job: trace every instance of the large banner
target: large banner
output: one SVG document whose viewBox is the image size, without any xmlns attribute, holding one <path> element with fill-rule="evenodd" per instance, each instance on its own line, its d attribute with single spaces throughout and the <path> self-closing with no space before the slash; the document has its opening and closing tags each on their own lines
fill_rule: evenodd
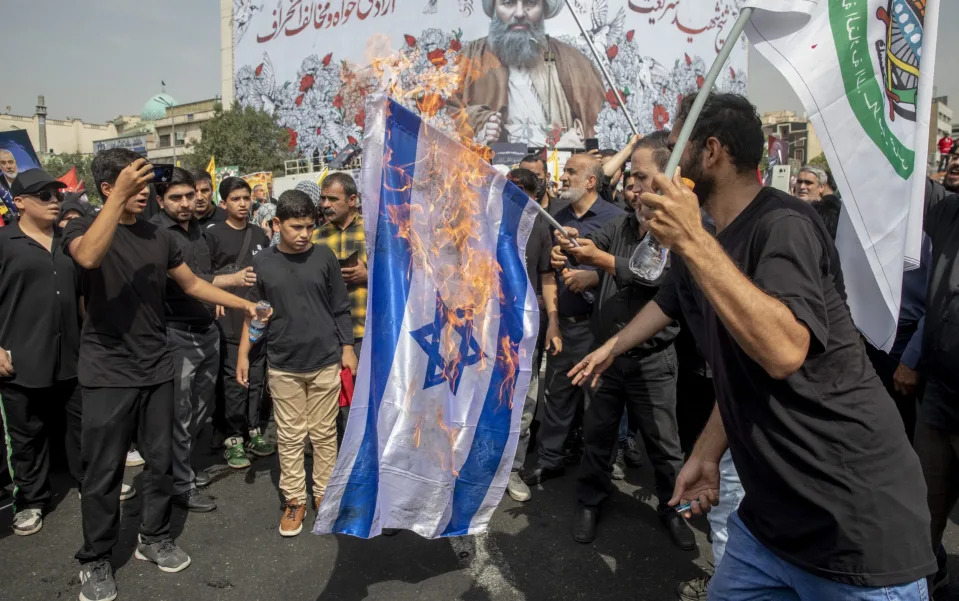
<svg viewBox="0 0 959 601">
<path fill-rule="evenodd" d="M 620 148 L 631 134 L 617 96 L 604 77 L 564 0 L 234 0 L 234 92 L 239 103 L 265 110 L 290 130 L 293 143 L 307 156 L 339 149 L 362 139 L 365 122 L 364 97 L 377 90 L 370 66 L 399 55 L 411 82 L 427 74 L 459 78 L 456 90 L 433 99 L 425 89 L 421 100 L 442 103 L 450 121 L 465 120 L 480 143 L 502 142 L 566 148 L 582 148 L 586 139 L 597 137 L 600 147 Z M 629 112 L 643 133 L 668 128 L 677 103 L 684 95 L 697 91 L 739 12 L 739 0 L 569 0 L 592 37 L 603 62 L 612 75 Z M 746 48 L 744 40 L 734 53 L 717 86 L 726 91 L 746 92 Z"/>
</svg>

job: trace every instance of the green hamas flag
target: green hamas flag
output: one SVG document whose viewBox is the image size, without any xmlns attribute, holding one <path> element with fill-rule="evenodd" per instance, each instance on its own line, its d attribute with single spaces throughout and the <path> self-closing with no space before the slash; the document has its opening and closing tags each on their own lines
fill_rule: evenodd
<svg viewBox="0 0 959 601">
<path fill-rule="evenodd" d="M 928 132 L 938 18 L 939 0 L 749 0 L 744 4 L 756 9 L 746 32 L 753 45 L 782 72 L 800 98 L 818 135 L 842 196 L 843 208 L 836 244 L 842 261 L 849 306 L 856 324 L 872 345 L 889 350 L 895 337 L 903 269 L 918 264 L 921 236 L 922 205 L 928 157 Z"/>
</svg>

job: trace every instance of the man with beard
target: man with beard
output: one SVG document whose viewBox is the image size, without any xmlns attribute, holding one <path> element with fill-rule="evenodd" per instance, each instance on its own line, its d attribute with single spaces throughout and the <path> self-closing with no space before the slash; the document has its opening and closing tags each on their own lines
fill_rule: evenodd
<svg viewBox="0 0 959 601">
<path fill-rule="evenodd" d="M 215 406 L 215 386 L 219 367 L 220 335 L 215 323 L 213 308 L 188 295 L 172 278 L 167 278 L 164 306 L 168 344 L 175 364 L 172 453 L 174 503 L 193 512 L 209 512 L 217 508 L 212 498 L 201 495 L 197 489 L 208 485 L 212 479 L 207 472 L 192 469 L 191 458 L 196 438 Z M 219 288 L 251 287 L 257 279 L 251 268 L 230 274 L 214 276 L 210 251 L 194 213 L 196 183 L 189 171 L 176 167 L 170 182 L 154 184 L 162 211 L 149 221 L 168 232 L 177 245 L 183 261 L 197 276 Z"/>
<path fill-rule="evenodd" d="M 729 517 L 727 550 L 709 586 L 709 598 L 727 601 L 776 598 L 810 601 L 928 599 L 925 576 L 934 570 L 924 485 L 896 409 L 869 363 L 847 307 L 839 255 L 812 206 L 775 189 L 761 187 L 755 176 L 764 144 L 761 119 L 746 98 L 735 94 L 710 94 L 682 156 L 683 173 L 695 182 L 695 194 L 683 184 L 678 172 L 671 179 L 659 174 L 654 181 L 661 194 L 643 193 L 641 201 L 653 210 L 648 230 L 672 252 L 671 270 L 657 296 L 622 330 L 570 371 L 574 384 L 598 380 L 619 355 L 651 338 L 682 314 L 713 372 L 718 404 L 678 478 L 671 504 L 690 503 L 683 512 L 687 517 L 709 511 L 718 500 L 720 458 L 728 445 L 746 493 L 736 513 Z M 696 98 L 689 96 L 678 109 L 673 132 L 679 132 Z M 715 222 L 715 236 L 703 227 L 700 203 Z"/>
<path fill-rule="evenodd" d="M 682 516 L 665 504 L 671 497 L 683 461 L 676 416 L 677 359 L 673 344 L 679 325 L 674 322 L 645 343 L 629 350 L 616 360 L 593 395 L 584 415 L 584 451 L 579 470 L 577 493 L 578 503 L 572 526 L 574 540 L 590 544 L 595 538 L 600 509 L 612 492 L 610 459 L 616 454 L 621 418 L 625 407 L 629 424 L 640 431 L 655 474 L 656 491 L 659 501 L 658 513 L 676 545 L 687 551 L 696 547 L 695 537 Z M 647 232 L 646 221 L 649 215 L 636 194 L 631 212 L 617 217 L 573 246 L 566 240 L 560 239 L 560 248 L 582 264 L 599 268 L 600 279 L 592 322 L 594 335 L 601 340 L 616 334 L 641 308 L 655 297 L 662 279 L 650 282 L 634 274 L 629 267 L 630 257 Z M 630 165 L 635 173 L 634 184 L 639 192 L 651 190 L 653 176 L 661 172 L 668 160 L 667 132 L 658 132 L 637 141 Z M 564 259 L 559 252 L 554 252 L 554 267 Z M 579 237 L 579 232 L 567 227 L 568 236 Z"/>
<path fill-rule="evenodd" d="M 556 207 L 551 206 L 551 198 L 549 192 L 549 185 L 550 177 L 546 160 L 541 153 L 534 153 L 526 156 L 519 162 L 519 168 L 529 170 L 537 179 L 537 189 L 534 194 L 535 198 L 543 208 L 553 212 Z"/>
<path fill-rule="evenodd" d="M 576 415 L 586 400 L 583 388 L 572 384 L 566 373 L 572 367 L 593 347 L 593 336 L 590 326 L 593 296 L 589 289 L 597 287 L 600 279 L 594 267 L 582 267 L 562 270 L 558 288 L 558 307 L 560 336 L 563 343 L 560 353 L 546 359 L 544 413 L 538 436 L 537 459 L 535 467 L 522 476 L 529 486 L 560 475 L 564 472 L 564 459 L 563 446 Z M 568 204 L 554 215 L 561 226 L 574 228 L 580 235 L 587 235 L 598 230 L 617 217 L 623 215 L 623 211 L 600 198 L 597 192 L 605 174 L 598 160 L 587 154 L 577 154 L 568 159 L 561 180 L 564 187 L 558 199 Z"/>
<path fill-rule="evenodd" d="M 17 208 L 13 202 L 13 197 L 10 192 L 12 185 L 18 174 L 18 166 L 14 155 L 8 150 L 4 149 L 0 149 L 0 216 L 2 220 L 1 226 L 6 223 L 10 223 L 15 220 L 18 214 Z"/>
<path fill-rule="evenodd" d="M 197 170 L 193 172 L 193 178 L 196 183 L 196 190 L 194 214 L 199 226 L 204 230 L 216 223 L 224 223 L 227 219 L 227 213 L 220 207 L 214 203 L 212 178 L 208 172 L 201 170 Z"/>
<path fill-rule="evenodd" d="M 324 178 L 321 189 L 319 209 L 327 221 L 313 232 L 312 243 L 328 247 L 338 259 L 351 305 L 350 310 L 353 326 L 353 344 L 355 355 L 360 356 L 365 330 L 368 285 L 367 262 L 364 226 L 359 210 L 359 199 L 357 186 L 352 176 L 344 172 L 334 172 Z M 338 430 L 342 439 L 349 412 L 349 406 L 341 407 L 338 419 Z"/>
<path fill-rule="evenodd" d="M 924 230 L 932 246 L 925 308 L 924 325 L 920 326 L 922 337 L 921 369 L 926 381 L 918 414 L 915 442 L 928 489 L 928 503 L 932 520 L 932 544 L 939 554 L 939 566 L 933 581 L 933 591 L 948 584 L 945 552 L 940 545 L 947 520 L 959 497 L 959 374 L 959 284 L 959 169 L 959 149 L 954 147 L 949 159 L 943 187 L 931 181 L 927 182 Z M 895 374 L 896 386 L 905 390 L 914 389 L 919 382 L 919 374 L 907 368 L 904 361 Z"/>
<path fill-rule="evenodd" d="M 827 181 L 826 173 L 823 170 L 811 165 L 806 165 L 800 169 L 796 182 L 796 197 L 803 201 L 811 203 L 819 201 L 822 197 L 823 193 L 823 188 Z"/>
<path fill-rule="evenodd" d="M 599 73 L 589 60 L 575 48 L 549 37 L 545 31 L 545 20 L 556 16 L 564 6 L 563 0 L 482 0 L 483 9 L 491 19 L 489 36 L 470 43 L 463 48 L 463 55 L 472 62 L 462 89 L 461 107 L 467 111 L 469 124 L 480 139 L 487 143 L 500 142 L 520 142 L 532 146 L 543 146 L 554 131 L 563 132 L 558 147 L 582 148 L 586 138 L 593 137 L 596 121 L 603 104 L 605 87 Z"/>
</svg>

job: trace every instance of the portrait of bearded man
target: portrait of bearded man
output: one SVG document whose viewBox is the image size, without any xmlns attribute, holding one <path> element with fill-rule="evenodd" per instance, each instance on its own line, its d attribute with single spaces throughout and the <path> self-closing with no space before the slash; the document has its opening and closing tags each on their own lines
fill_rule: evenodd
<svg viewBox="0 0 959 601">
<path fill-rule="evenodd" d="M 476 136 L 487 144 L 498 142 L 517 142 L 535 146 L 543 146 L 554 131 L 562 132 L 558 147 L 581 148 L 586 138 L 593 137 L 596 120 L 605 99 L 605 87 L 597 69 L 578 49 L 550 37 L 545 31 L 545 21 L 560 13 L 564 5 L 563 0 L 482 0 L 483 9 L 491 19 L 488 37 L 469 42 L 463 49 L 463 54 L 470 62 L 460 100 Z"/>
</svg>

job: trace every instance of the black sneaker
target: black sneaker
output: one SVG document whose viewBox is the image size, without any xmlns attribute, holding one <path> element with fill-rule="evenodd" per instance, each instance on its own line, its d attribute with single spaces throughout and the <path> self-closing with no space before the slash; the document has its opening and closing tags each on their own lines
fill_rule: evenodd
<svg viewBox="0 0 959 601">
<path fill-rule="evenodd" d="M 138 537 L 138 544 L 135 553 L 136 559 L 155 563 L 161 571 L 168 573 L 175 573 L 183 570 L 191 564 L 191 558 L 170 539 L 166 539 L 159 542 L 147 544 Z"/>
<path fill-rule="evenodd" d="M 118 597 L 112 568 L 108 560 L 95 561 L 81 566 L 80 576 L 81 588 L 79 596 L 80 601 L 112 601 Z"/>
<path fill-rule="evenodd" d="M 622 447 L 625 465 L 631 468 L 637 468 L 643 466 L 643 457 L 639 447 L 633 437 L 628 437 Z"/>
<path fill-rule="evenodd" d="M 624 453 L 622 448 L 617 450 L 615 459 L 612 466 L 611 478 L 614 480 L 625 480 L 625 470 Z"/>
<path fill-rule="evenodd" d="M 174 504 L 193 512 L 209 512 L 215 510 L 217 507 L 216 503 L 209 497 L 200 494 L 196 488 L 193 488 L 183 493 L 173 495 L 172 500 Z"/>
</svg>

